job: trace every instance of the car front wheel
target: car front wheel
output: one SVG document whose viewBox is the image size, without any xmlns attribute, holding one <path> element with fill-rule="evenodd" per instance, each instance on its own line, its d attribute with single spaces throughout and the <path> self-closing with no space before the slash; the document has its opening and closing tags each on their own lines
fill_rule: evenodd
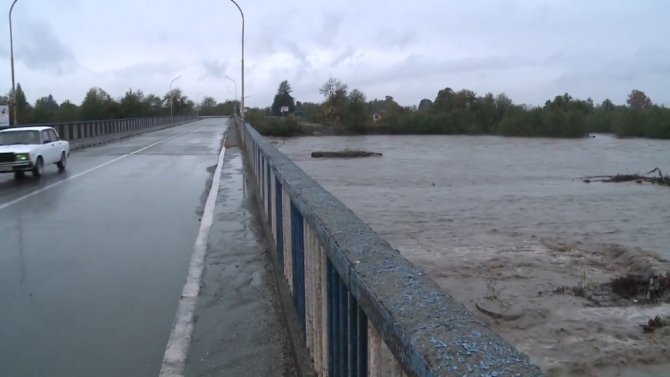
<svg viewBox="0 0 670 377">
<path fill-rule="evenodd" d="M 44 168 L 44 165 L 42 157 L 38 157 L 35 163 L 35 165 L 32 171 L 32 173 L 34 177 L 38 177 L 42 176 Z"/>
<path fill-rule="evenodd" d="M 62 152 L 60 161 L 57 164 L 59 171 L 64 171 L 66 170 L 67 162 L 67 157 L 65 152 Z"/>
</svg>

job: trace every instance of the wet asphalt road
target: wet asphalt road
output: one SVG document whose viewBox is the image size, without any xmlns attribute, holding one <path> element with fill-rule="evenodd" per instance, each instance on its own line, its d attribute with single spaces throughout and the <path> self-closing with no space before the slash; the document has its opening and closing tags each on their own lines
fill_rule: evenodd
<svg viewBox="0 0 670 377">
<path fill-rule="evenodd" d="M 48 167 L 44 177 L 38 180 L 31 177 L 16 181 L 12 175 L 0 175 L 0 377 L 55 376 L 154 376 L 158 374 L 199 225 L 199 215 L 217 158 L 221 139 L 228 119 L 207 119 L 181 126 L 145 134 L 120 142 L 72 152 L 67 173 L 59 174 L 55 166 Z"/>
</svg>

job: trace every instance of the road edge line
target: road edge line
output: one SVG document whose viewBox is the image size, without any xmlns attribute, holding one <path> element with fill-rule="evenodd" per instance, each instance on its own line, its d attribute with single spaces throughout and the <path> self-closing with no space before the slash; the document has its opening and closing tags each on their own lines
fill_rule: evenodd
<svg viewBox="0 0 670 377">
<path fill-rule="evenodd" d="M 215 206 L 217 198 L 226 146 L 222 142 L 221 149 L 202 216 L 199 230 L 190 262 L 186 281 L 181 295 L 164 355 L 159 376 L 164 377 L 183 377 L 194 326 L 194 313 L 200 289 L 201 278 L 204 268 L 204 261 L 209 233 L 212 226 Z M 229 129 L 230 124 L 224 134 L 223 141 Z"/>
</svg>

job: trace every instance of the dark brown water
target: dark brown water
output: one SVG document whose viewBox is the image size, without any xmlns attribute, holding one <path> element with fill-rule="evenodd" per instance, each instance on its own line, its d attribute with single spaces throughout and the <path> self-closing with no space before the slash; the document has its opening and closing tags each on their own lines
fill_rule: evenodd
<svg viewBox="0 0 670 377">
<path fill-rule="evenodd" d="M 521 319 L 505 323 L 491 322 L 492 326 L 519 349 L 529 354 L 551 376 L 611 376 L 615 369 L 620 376 L 661 375 L 642 364 L 659 365 L 670 361 L 667 347 L 670 337 L 654 339 L 642 336 L 638 325 L 654 315 L 670 315 L 670 306 L 589 308 L 581 297 L 537 295 L 539 291 L 580 284 L 597 284 L 631 271 L 632 266 L 646 266 L 649 259 L 653 265 L 665 267 L 670 256 L 670 188 L 636 183 L 585 183 L 578 177 L 632 173 L 644 173 L 658 167 L 670 174 L 670 140 L 618 139 L 603 134 L 593 138 L 571 140 L 455 136 L 389 136 L 311 137 L 273 140 L 280 150 L 337 197 L 410 260 L 425 269 L 435 281 L 477 314 L 476 305 L 497 296 L 492 304 L 526 313 Z M 346 159 L 311 159 L 311 151 L 335 151 L 344 149 L 358 149 L 384 153 L 382 158 Z"/>
<path fill-rule="evenodd" d="M 632 183 L 599 183 L 585 184 L 576 177 L 625 173 L 644 173 L 658 167 L 670 173 L 670 141 L 638 139 L 618 139 L 607 136 L 576 140 L 449 136 L 357 136 L 353 137 L 309 137 L 279 140 L 279 148 L 315 179 L 352 209 L 382 235 L 389 235 L 396 239 L 420 235 L 441 244 L 456 246 L 501 246 L 523 242 L 534 235 L 562 239 L 566 241 L 589 241 L 619 243 L 659 253 L 670 259 L 670 188 Z M 347 148 L 383 152 L 383 158 L 351 159 L 312 159 L 309 152 L 317 150 L 340 150 Z"/>
</svg>

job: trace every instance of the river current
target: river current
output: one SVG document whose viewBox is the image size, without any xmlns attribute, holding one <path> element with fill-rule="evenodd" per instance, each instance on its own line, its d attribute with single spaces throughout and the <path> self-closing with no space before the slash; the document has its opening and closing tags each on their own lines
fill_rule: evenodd
<svg viewBox="0 0 670 377">
<path fill-rule="evenodd" d="M 594 284 L 627 272 L 637 255 L 653 255 L 654 265 L 664 267 L 670 259 L 670 188 L 638 183 L 584 183 L 580 177 L 636 173 L 643 174 L 657 167 L 670 175 L 670 140 L 620 139 L 607 135 L 596 135 L 590 138 L 576 139 L 510 138 L 483 136 L 339 136 L 272 139 L 273 143 L 326 189 L 331 192 L 407 258 L 427 271 L 435 281 L 476 313 L 475 305 L 492 296 L 505 307 L 511 306 L 528 313 L 521 320 L 493 325 L 504 337 L 539 363 L 549 375 L 615 375 L 605 369 L 613 365 L 639 365 L 642 359 L 629 356 L 630 351 L 647 353 L 647 341 L 638 335 L 637 322 L 645 322 L 649 314 L 670 312 L 666 306 L 650 312 L 625 308 L 588 308 L 576 297 L 552 296 L 537 297 L 537 292 L 586 280 Z M 358 159 L 315 159 L 310 156 L 311 151 L 336 151 L 345 149 L 379 152 L 384 156 Z M 588 323 L 599 324 L 604 315 L 613 326 L 591 333 L 580 328 Z M 627 337 L 633 339 L 624 345 L 612 341 L 612 337 Z M 658 363 L 669 362 L 660 354 L 649 358 Z M 654 375 L 643 371 L 624 375 Z"/>
</svg>

